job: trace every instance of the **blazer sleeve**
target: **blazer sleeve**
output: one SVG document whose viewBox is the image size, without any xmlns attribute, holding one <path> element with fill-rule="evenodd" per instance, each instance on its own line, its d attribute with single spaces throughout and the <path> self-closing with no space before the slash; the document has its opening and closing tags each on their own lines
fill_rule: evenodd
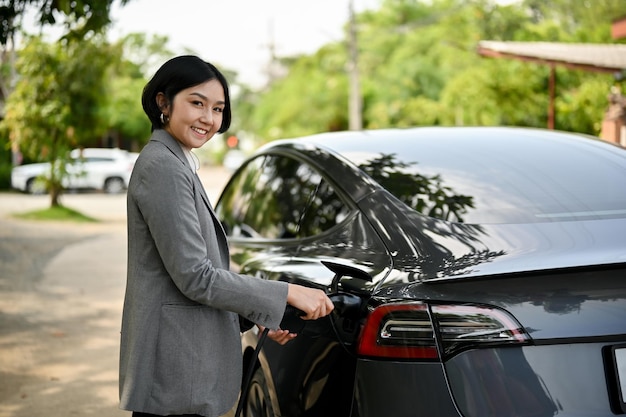
<svg viewBox="0 0 626 417">
<path fill-rule="evenodd" d="M 173 154 L 163 153 L 146 161 L 138 177 L 139 182 L 134 190 L 134 196 L 167 272 L 181 293 L 192 301 L 216 308 L 231 311 L 258 324 L 275 329 L 279 326 L 286 304 L 288 287 L 286 282 L 271 281 L 234 273 L 221 267 L 220 253 L 228 247 L 221 248 L 214 226 L 209 227 L 213 232 L 213 236 L 203 236 L 201 222 L 208 222 L 213 225 L 209 208 L 200 212 L 196 203 L 200 193 L 193 179 L 194 173 Z"/>
</svg>

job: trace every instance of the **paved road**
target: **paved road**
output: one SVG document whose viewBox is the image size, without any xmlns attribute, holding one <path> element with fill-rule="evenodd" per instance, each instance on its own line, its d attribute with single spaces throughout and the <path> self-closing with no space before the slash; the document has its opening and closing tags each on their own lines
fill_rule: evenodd
<svg viewBox="0 0 626 417">
<path fill-rule="evenodd" d="M 119 329 L 125 280 L 126 252 L 125 195 L 85 194 L 65 194 L 61 203 L 101 220 L 94 224 L 81 224 L 16 220 L 10 214 L 48 207 L 48 196 L 35 196 L 0 192 L 0 417 L 66 417 L 71 416 L 110 417 L 131 415 L 118 409 L 117 376 L 119 345 Z M 228 175 L 225 170 L 203 168 L 201 177 L 214 203 Z"/>
</svg>

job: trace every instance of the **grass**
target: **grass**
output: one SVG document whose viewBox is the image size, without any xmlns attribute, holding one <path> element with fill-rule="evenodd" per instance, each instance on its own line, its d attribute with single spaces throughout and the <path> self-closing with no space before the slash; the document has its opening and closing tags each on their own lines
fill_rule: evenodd
<svg viewBox="0 0 626 417">
<path fill-rule="evenodd" d="M 24 213 L 14 214 L 15 217 L 28 220 L 53 221 L 89 222 L 97 222 L 97 220 L 65 206 L 52 206 L 45 209 L 32 211 Z"/>
</svg>

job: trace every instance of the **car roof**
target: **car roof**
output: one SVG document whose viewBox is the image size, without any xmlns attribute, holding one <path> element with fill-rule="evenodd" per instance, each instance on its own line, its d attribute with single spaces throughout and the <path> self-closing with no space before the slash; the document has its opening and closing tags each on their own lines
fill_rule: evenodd
<svg viewBox="0 0 626 417">
<path fill-rule="evenodd" d="M 416 127 L 414 128 L 396 128 L 372 130 L 329 132 L 294 138 L 279 140 L 268 143 L 267 147 L 279 147 L 293 145 L 301 146 L 305 144 L 318 146 L 343 156 L 356 163 L 361 162 L 369 153 L 394 152 L 402 157 L 412 148 L 423 150 L 428 149 L 449 151 L 451 146 L 460 149 L 475 150 L 477 145 L 488 145 L 498 141 L 509 140 L 508 145 L 540 148 L 546 145 L 545 140 L 554 143 L 562 143 L 567 140 L 567 146 L 592 146 L 606 149 L 611 152 L 625 151 L 620 147 L 600 140 L 596 137 L 578 133 L 526 127 Z"/>
</svg>

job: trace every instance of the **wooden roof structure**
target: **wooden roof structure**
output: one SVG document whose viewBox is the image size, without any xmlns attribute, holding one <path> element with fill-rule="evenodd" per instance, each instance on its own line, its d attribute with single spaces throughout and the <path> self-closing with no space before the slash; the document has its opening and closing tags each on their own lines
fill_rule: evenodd
<svg viewBox="0 0 626 417">
<path fill-rule="evenodd" d="M 481 41 L 478 45 L 478 52 L 481 56 L 511 58 L 551 65 L 559 65 L 574 69 L 610 73 L 614 74 L 626 71 L 626 44 L 605 44 L 571 43 L 535 42 L 515 42 Z"/>
<path fill-rule="evenodd" d="M 518 42 L 488 41 L 479 41 L 477 49 L 478 54 L 485 57 L 515 59 L 550 66 L 550 78 L 549 82 L 550 104 L 548 118 L 548 128 L 553 129 L 554 125 L 555 69 L 556 66 L 562 66 L 566 68 L 613 74 L 615 78 L 620 80 L 626 77 L 626 45 L 622 44 L 557 43 L 551 42 Z"/>
</svg>

